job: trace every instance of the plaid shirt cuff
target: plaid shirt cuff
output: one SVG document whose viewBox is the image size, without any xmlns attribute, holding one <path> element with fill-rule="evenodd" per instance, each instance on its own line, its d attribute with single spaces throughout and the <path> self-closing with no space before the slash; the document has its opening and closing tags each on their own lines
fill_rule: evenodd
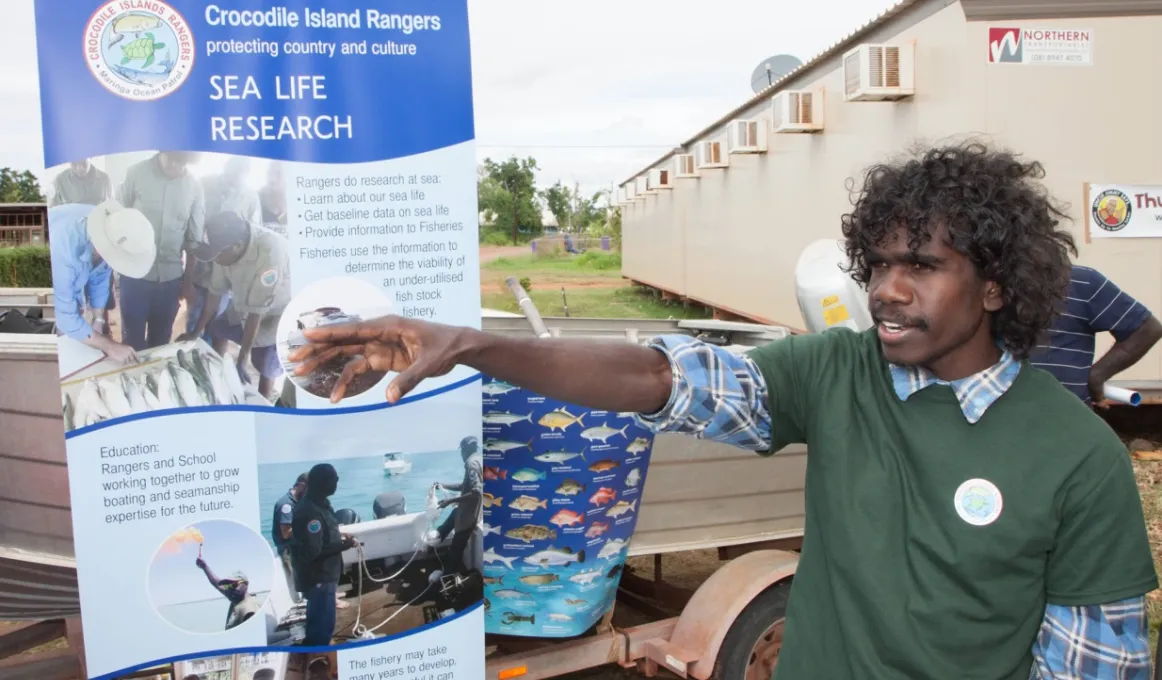
<svg viewBox="0 0 1162 680">
<path fill-rule="evenodd" d="M 1144 596 L 1140 596 L 1109 604 L 1070 607 L 1047 604 L 1044 618 L 1033 648 L 1034 661 L 1029 680 L 1151 680 L 1152 663 L 1148 638 L 1148 627 Z"/>
<path fill-rule="evenodd" d="M 767 406 L 767 391 L 761 373 L 749 357 L 684 335 L 664 335 L 655 339 L 649 346 L 663 353 L 669 362 L 672 374 L 672 389 L 668 402 L 658 413 L 635 415 L 638 424 L 656 433 L 669 432 L 686 434 L 751 450 L 764 451 L 769 448 L 771 421 Z"/>
</svg>

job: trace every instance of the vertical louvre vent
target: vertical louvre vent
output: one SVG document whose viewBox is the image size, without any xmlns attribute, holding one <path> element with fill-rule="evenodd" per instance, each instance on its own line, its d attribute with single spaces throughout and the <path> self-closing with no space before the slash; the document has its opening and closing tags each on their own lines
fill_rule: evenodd
<svg viewBox="0 0 1162 680">
<path fill-rule="evenodd" d="M 884 79 L 883 86 L 892 88 L 899 87 L 901 82 L 900 75 L 900 59 L 899 48 L 895 46 L 889 46 L 884 48 L 883 63 L 883 77 Z"/>
<path fill-rule="evenodd" d="M 861 77 L 860 76 L 860 53 L 857 51 L 849 55 L 845 61 L 845 90 L 847 95 L 853 95 L 859 90 Z"/>
</svg>

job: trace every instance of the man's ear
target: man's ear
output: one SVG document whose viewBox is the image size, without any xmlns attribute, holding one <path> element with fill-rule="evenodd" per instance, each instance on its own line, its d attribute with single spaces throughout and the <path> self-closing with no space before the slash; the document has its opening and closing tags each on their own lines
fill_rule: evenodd
<svg viewBox="0 0 1162 680">
<path fill-rule="evenodd" d="M 997 312 L 1003 305 L 1003 297 L 1001 287 L 995 282 L 986 280 L 984 290 L 984 297 L 983 301 L 986 311 L 991 312 Z"/>
</svg>

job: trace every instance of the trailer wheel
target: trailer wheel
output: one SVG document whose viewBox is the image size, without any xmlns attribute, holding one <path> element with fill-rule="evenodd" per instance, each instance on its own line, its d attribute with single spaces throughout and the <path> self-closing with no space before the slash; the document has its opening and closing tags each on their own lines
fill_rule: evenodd
<svg viewBox="0 0 1162 680">
<path fill-rule="evenodd" d="M 755 597 L 739 614 L 725 636 L 715 663 L 715 669 L 712 680 L 771 680 L 782 644 L 782 633 L 790 590 L 790 582 L 775 584 Z"/>
</svg>

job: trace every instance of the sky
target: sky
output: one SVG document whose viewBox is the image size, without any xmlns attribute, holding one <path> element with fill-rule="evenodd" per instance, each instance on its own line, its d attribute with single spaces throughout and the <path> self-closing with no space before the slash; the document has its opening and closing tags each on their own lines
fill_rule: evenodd
<svg viewBox="0 0 1162 680">
<path fill-rule="evenodd" d="M 771 0 L 469 0 L 478 159 L 535 156 L 540 167 L 538 186 L 544 189 L 557 181 L 578 187 L 586 194 L 616 185 L 751 96 L 750 77 L 756 66 L 774 54 L 791 54 L 804 62 L 894 4 L 895 0 L 816 0 L 812 3 Z M 42 176 L 33 0 L 3 0 L 6 12 L 0 31 L 0 167 L 28 169 Z"/>
<path fill-rule="evenodd" d="M 149 568 L 149 591 L 151 599 L 158 608 L 174 604 L 222 598 L 222 616 L 213 622 L 215 626 L 223 622 L 228 605 L 225 599 L 209 582 L 205 574 L 196 564 L 200 547 L 202 557 L 217 578 L 230 578 L 235 571 L 245 572 L 250 582 L 250 590 L 256 594 L 268 592 L 272 586 L 272 575 L 274 571 L 274 556 L 263 538 L 245 525 L 228 520 L 214 519 L 193 524 L 194 533 L 185 527 L 169 537 L 158 550 Z"/>
</svg>

